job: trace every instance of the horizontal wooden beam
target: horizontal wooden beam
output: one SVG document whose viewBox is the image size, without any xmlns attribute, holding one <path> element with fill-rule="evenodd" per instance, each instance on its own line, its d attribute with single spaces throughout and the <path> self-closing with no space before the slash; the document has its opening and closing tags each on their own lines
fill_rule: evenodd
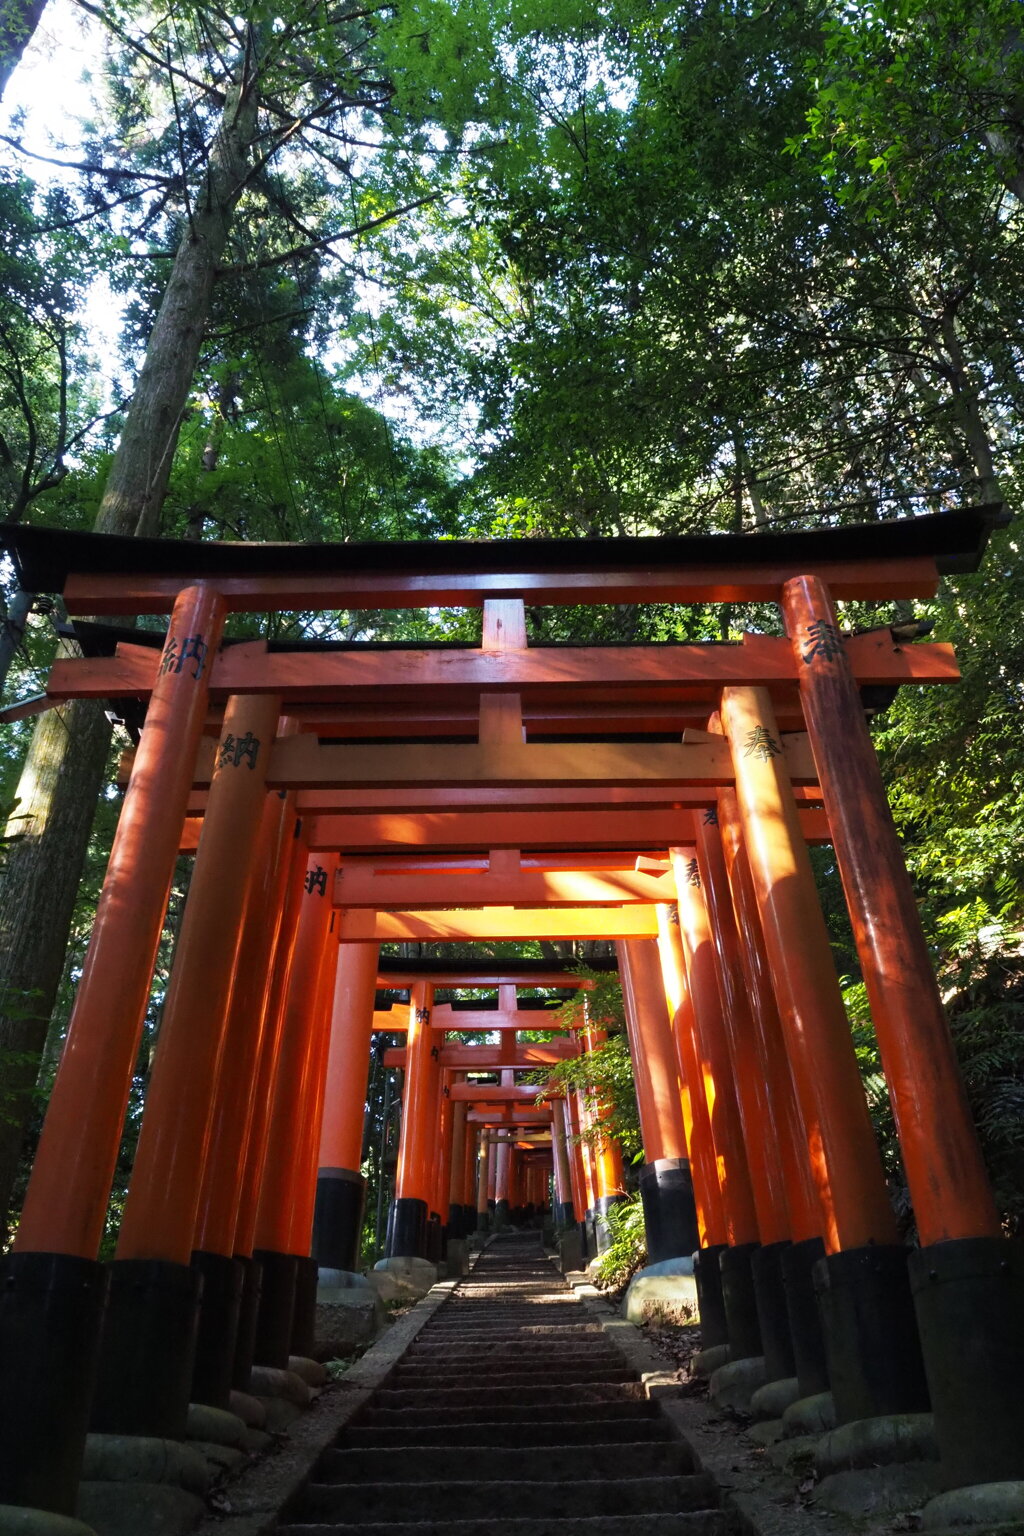
<svg viewBox="0 0 1024 1536">
<path fill-rule="evenodd" d="M 455 1102 L 499 1103 L 528 1105 L 536 1102 L 546 1092 L 542 1086 L 534 1085 L 483 1085 L 472 1083 L 457 1083 L 450 1086 L 449 1097 Z"/>
<path fill-rule="evenodd" d="M 524 1043 L 516 1046 L 511 1060 L 502 1060 L 499 1046 L 483 1043 L 477 1045 L 457 1044 L 446 1044 L 441 1047 L 440 1066 L 459 1070 L 484 1071 L 550 1065 L 562 1060 L 575 1058 L 579 1053 L 579 1046 L 572 1039 L 546 1042 Z M 390 1047 L 384 1052 L 383 1063 L 387 1067 L 404 1067 L 406 1063 L 406 1052 L 404 1047 Z"/>
<path fill-rule="evenodd" d="M 937 562 L 929 556 L 891 556 L 885 559 L 800 559 L 778 564 L 743 563 L 743 559 L 678 567 L 652 553 L 650 564 L 643 568 L 573 572 L 529 570 L 524 552 L 524 571 L 417 574 L 402 572 L 397 558 L 394 571 L 218 575 L 212 583 L 224 596 L 230 611 L 251 611 L 416 607 L 477 607 L 488 597 L 521 598 L 537 604 L 634 603 L 777 602 L 784 582 L 797 575 L 817 575 L 829 585 L 835 598 L 876 600 L 933 596 L 938 586 Z M 70 574 L 62 592 L 69 613 L 98 615 L 169 612 L 179 591 L 196 578 L 185 574 L 126 574 Z"/>
<path fill-rule="evenodd" d="M 456 1008 L 450 1003 L 435 1004 L 431 1011 L 431 1024 L 433 1028 L 449 1030 L 468 1029 L 475 1030 L 528 1029 L 560 1028 L 556 1020 L 561 1009 L 501 1008 Z M 467 1018 L 472 1019 L 472 1023 L 461 1022 Z"/>
<path fill-rule="evenodd" d="M 544 1107 L 536 1109 L 510 1108 L 485 1110 L 470 1109 L 467 1113 L 467 1122 L 477 1124 L 490 1125 L 496 1128 L 507 1126 L 536 1126 L 550 1124 L 552 1115 L 550 1108 Z"/>
<path fill-rule="evenodd" d="M 377 985 L 381 988 L 405 988 L 421 980 L 429 980 L 434 987 L 474 989 L 485 988 L 491 989 L 503 985 L 515 986 L 519 990 L 558 988 L 593 989 L 594 982 L 571 971 L 554 970 L 527 974 L 511 974 L 507 968 L 507 961 L 483 959 L 464 963 L 464 968 L 438 973 L 415 970 L 415 962 L 410 962 L 410 969 L 402 971 L 383 971 L 378 974 Z"/>
<path fill-rule="evenodd" d="M 625 908 L 526 910 L 494 908 L 446 912 L 420 911 L 377 913 L 366 911 L 342 912 L 337 926 L 340 942 L 445 942 L 485 940 L 569 939 L 655 937 L 658 931 L 654 906 L 637 906 Z"/>
<path fill-rule="evenodd" d="M 467 871 L 443 870 L 436 873 L 383 873 L 379 871 L 341 868 L 334 879 L 333 904 L 348 911 L 367 909 L 377 911 L 445 909 L 455 906 L 476 907 L 556 908 L 561 907 L 620 907 L 627 904 L 669 902 L 675 900 L 675 885 L 670 870 L 661 875 L 626 871 L 488 870 Z"/>
<path fill-rule="evenodd" d="M 388 650 L 350 649 L 333 652 L 269 652 L 264 641 L 227 646 L 215 656 L 210 675 L 211 696 L 220 700 L 236 693 L 276 693 L 287 702 L 346 698 L 380 704 L 405 696 L 413 703 L 473 700 L 482 691 L 544 692 L 545 696 L 579 696 L 581 690 L 596 689 L 603 700 L 613 690 L 696 690 L 690 695 L 713 704 L 722 686 L 796 684 L 800 668 L 788 639 L 750 634 L 739 643 L 610 647 L 555 647 L 497 651 L 477 649 Z M 51 699 L 148 697 L 161 665 L 160 652 L 151 647 L 121 642 L 113 657 L 62 658 L 54 663 L 46 689 Z M 929 643 L 900 646 L 885 629 L 845 638 L 844 648 L 859 683 L 869 685 L 955 681 L 960 677 L 951 645 Z"/>
</svg>

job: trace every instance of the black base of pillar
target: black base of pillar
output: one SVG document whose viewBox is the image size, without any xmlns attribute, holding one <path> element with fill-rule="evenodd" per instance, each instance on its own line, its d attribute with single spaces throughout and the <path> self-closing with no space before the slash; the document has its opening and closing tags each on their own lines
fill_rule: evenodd
<svg viewBox="0 0 1024 1536">
<path fill-rule="evenodd" d="M 290 1344 L 290 1354 L 313 1359 L 315 1354 L 316 1314 L 318 1275 L 318 1264 L 316 1258 L 300 1257 L 297 1263 L 295 1301 Z"/>
<path fill-rule="evenodd" d="M 476 1211 L 476 1218 L 475 1233 L 482 1235 L 488 1233 L 491 1229 L 491 1216 L 490 1212 L 486 1210 L 480 1211 Z"/>
<path fill-rule="evenodd" d="M 642 1166 L 639 1176 L 639 1186 L 644 1216 L 648 1261 L 652 1264 L 692 1254 L 699 1245 L 696 1211 L 689 1162 L 685 1159 L 658 1159 Z"/>
<path fill-rule="evenodd" d="M 228 1409 L 233 1380 L 239 1317 L 245 1273 L 245 1266 L 237 1259 L 203 1251 L 195 1251 L 192 1256 L 192 1266 L 202 1278 L 202 1290 L 190 1400 L 224 1409 Z"/>
<path fill-rule="evenodd" d="M 178 1439 L 185 1435 L 192 1380 L 203 1275 L 189 1266 L 157 1260 L 115 1260 L 110 1266 L 110 1293 L 104 1321 L 97 1382 L 89 1428 L 96 1432 Z"/>
<path fill-rule="evenodd" d="M 572 1202 L 558 1202 L 554 1209 L 554 1219 L 557 1227 L 564 1230 L 575 1226 L 575 1211 Z"/>
<path fill-rule="evenodd" d="M 445 1237 L 446 1241 L 459 1239 L 466 1235 L 464 1225 L 464 1209 L 461 1205 L 453 1203 L 449 1206 L 448 1217 L 445 1227 Z"/>
<path fill-rule="evenodd" d="M 1018 1240 L 982 1238 L 945 1241 L 910 1254 L 909 1270 L 943 1470 L 951 1487 L 1024 1478 L 1024 1245 Z"/>
<path fill-rule="evenodd" d="M 795 1360 L 781 1266 L 782 1256 L 792 1245 L 787 1241 L 757 1247 L 751 1258 L 751 1268 L 767 1381 L 791 1378 L 795 1375 Z"/>
<path fill-rule="evenodd" d="M 478 1217 L 476 1207 L 470 1204 L 461 1206 L 463 1226 L 462 1236 L 466 1238 L 472 1235 L 477 1226 Z"/>
<path fill-rule="evenodd" d="M 240 1302 L 232 1376 L 232 1386 L 239 1391 L 248 1391 L 255 1354 L 255 1344 L 262 1288 L 262 1265 L 252 1257 L 235 1257 L 243 1267 L 243 1281 Z"/>
<path fill-rule="evenodd" d="M 704 1349 L 726 1345 L 729 1341 L 728 1328 L 723 1301 L 720 1259 L 726 1245 L 712 1245 L 694 1253 L 694 1273 L 699 1307 L 702 1345 Z"/>
<path fill-rule="evenodd" d="M 444 1233 L 440 1215 L 435 1212 L 430 1212 L 426 1225 L 424 1245 L 424 1255 L 430 1263 L 438 1264 L 442 1261 L 444 1252 Z"/>
<path fill-rule="evenodd" d="M 588 1210 L 583 1220 L 580 1224 L 583 1253 L 588 1260 L 592 1259 L 598 1255 L 595 1214 L 592 1210 Z"/>
<path fill-rule="evenodd" d="M 394 1200 L 390 1206 L 386 1246 L 387 1257 L 425 1257 L 425 1246 L 427 1219 L 427 1202 L 416 1198 L 402 1197 Z"/>
<path fill-rule="evenodd" d="M 77 1257 L 44 1253 L 13 1253 L 0 1261 L 0 1504 L 24 1505 L 72 1517 L 75 1511 L 109 1277 L 104 1265 Z"/>
<path fill-rule="evenodd" d="M 507 1228 L 510 1222 L 510 1210 L 508 1201 L 504 1199 L 500 1199 L 495 1202 L 494 1211 L 494 1221 L 496 1227 Z"/>
<path fill-rule="evenodd" d="M 883 1414 L 928 1411 L 929 1401 L 907 1268 L 908 1251 L 899 1245 L 865 1246 L 829 1255 L 815 1265 L 814 1282 L 819 1301 L 831 1384 L 838 1424 Z"/>
<path fill-rule="evenodd" d="M 358 1171 L 336 1168 L 319 1170 L 317 1183 L 311 1253 L 320 1267 L 355 1272 L 359 1266 L 365 1199 L 365 1180 Z"/>
<path fill-rule="evenodd" d="M 255 1251 L 253 1257 L 260 1263 L 262 1270 L 261 1289 L 254 1340 L 254 1364 L 287 1369 L 291 1346 L 299 1260 L 298 1256 L 260 1249 Z"/>
<path fill-rule="evenodd" d="M 830 1386 L 824 1339 L 818 1302 L 813 1281 L 814 1265 L 826 1256 L 823 1241 L 816 1237 L 785 1246 L 779 1258 L 794 1358 L 795 1372 L 802 1396 L 809 1396 L 828 1391 Z"/>
<path fill-rule="evenodd" d="M 725 1313 L 730 1356 L 733 1361 L 763 1355 L 763 1346 L 752 1269 L 752 1260 L 761 1245 L 750 1243 L 724 1247 L 719 1258 L 723 1304 Z"/>
<path fill-rule="evenodd" d="M 615 1207 L 623 1203 L 626 1197 L 623 1193 L 610 1196 L 596 1197 L 594 1209 L 595 1250 L 599 1256 L 612 1247 L 614 1241 L 608 1219 L 608 1213 Z"/>
</svg>

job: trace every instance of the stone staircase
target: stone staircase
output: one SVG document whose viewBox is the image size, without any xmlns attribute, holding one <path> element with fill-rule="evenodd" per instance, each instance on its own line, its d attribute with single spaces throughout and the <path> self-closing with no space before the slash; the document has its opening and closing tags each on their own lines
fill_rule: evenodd
<svg viewBox="0 0 1024 1536">
<path fill-rule="evenodd" d="M 319 1461 L 301 1493 L 282 1514 L 279 1536 L 486 1536 L 729 1536 L 735 1527 L 719 1505 L 713 1478 L 694 1474 L 688 1452 L 575 1295 L 545 1258 L 536 1233 L 499 1236 L 484 1251 L 473 1270 L 421 1332 L 383 1385 Z"/>
</svg>

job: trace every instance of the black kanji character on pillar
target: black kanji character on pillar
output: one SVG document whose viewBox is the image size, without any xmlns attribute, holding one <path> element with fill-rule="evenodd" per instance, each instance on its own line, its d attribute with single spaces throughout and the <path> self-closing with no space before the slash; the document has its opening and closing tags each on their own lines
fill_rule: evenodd
<svg viewBox="0 0 1024 1536">
<path fill-rule="evenodd" d="M 314 869 L 306 873 L 304 883 L 307 894 L 312 894 L 315 890 L 322 896 L 326 895 L 327 875 L 327 870 L 318 864 Z"/>
<path fill-rule="evenodd" d="M 245 760 L 250 770 L 255 768 L 260 746 L 260 739 L 255 737 L 252 732 L 248 732 L 243 736 L 238 738 L 229 732 L 219 746 L 217 756 L 217 767 L 238 766 Z"/>
<path fill-rule="evenodd" d="M 417 1022 L 422 1025 L 425 1025 L 429 1024 L 430 1016 L 430 1011 L 428 1008 L 425 1008 L 417 1010 Z"/>
<path fill-rule="evenodd" d="M 173 633 L 168 636 L 161 658 L 160 669 L 161 673 L 169 673 L 180 674 L 188 661 L 192 660 L 195 664 L 192 675 L 197 681 L 204 669 L 208 646 L 202 635 L 186 636 L 179 647 L 177 637 Z"/>
<path fill-rule="evenodd" d="M 701 878 L 697 859 L 693 858 L 686 864 L 685 874 L 687 882 L 690 886 L 697 887 L 701 887 Z"/>
<path fill-rule="evenodd" d="M 716 807 L 712 807 L 705 810 L 703 821 L 703 825 L 718 826 L 718 816 Z"/>
<path fill-rule="evenodd" d="M 809 643 L 801 652 L 804 663 L 809 665 L 816 657 L 827 662 L 831 661 L 841 654 L 843 649 L 842 637 L 837 627 L 829 621 L 816 620 L 807 625 L 807 635 Z"/>
<path fill-rule="evenodd" d="M 783 749 L 780 742 L 763 726 L 758 726 L 748 732 L 746 745 L 744 751 L 745 757 L 754 756 L 763 762 L 769 761 L 773 756 L 780 755 Z"/>
</svg>

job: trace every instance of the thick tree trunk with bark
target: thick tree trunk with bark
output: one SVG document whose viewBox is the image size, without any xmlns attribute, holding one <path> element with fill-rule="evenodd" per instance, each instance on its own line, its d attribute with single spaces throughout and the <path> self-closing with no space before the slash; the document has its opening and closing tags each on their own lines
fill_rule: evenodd
<svg viewBox="0 0 1024 1536">
<path fill-rule="evenodd" d="M 0 875 L 0 1105 L 0 1211 L 7 1211 L 38 1061 L 60 979 L 75 896 L 108 757 L 110 728 L 99 705 L 76 702 L 60 716 L 51 712 L 38 723 L 19 787 L 19 817 L 31 800 L 31 820 L 11 822 L 9 836 L 23 832 Z M 239 86 L 229 95 L 204 182 L 192 204 L 188 228 L 178 249 L 94 526 L 97 532 L 156 535 L 181 421 L 196 368 L 213 289 L 236 205 L 246 182 L 257 124 L 255 83 L 247 63 Z M 28 1019 L 21 1000 L 27 992 L 34 998 Z M 17 1056 L 17 1073 L 9 1074 Z"/>
<path fill-rule="evenodd" d="M 46 0 L 28 0 L 27 4 L 19 0 L 6 0 L 0 8 L 0 97 L 4 92 L 11 75 L 19 62 L 39 23 L 45 8 Z"/>
</svg>

